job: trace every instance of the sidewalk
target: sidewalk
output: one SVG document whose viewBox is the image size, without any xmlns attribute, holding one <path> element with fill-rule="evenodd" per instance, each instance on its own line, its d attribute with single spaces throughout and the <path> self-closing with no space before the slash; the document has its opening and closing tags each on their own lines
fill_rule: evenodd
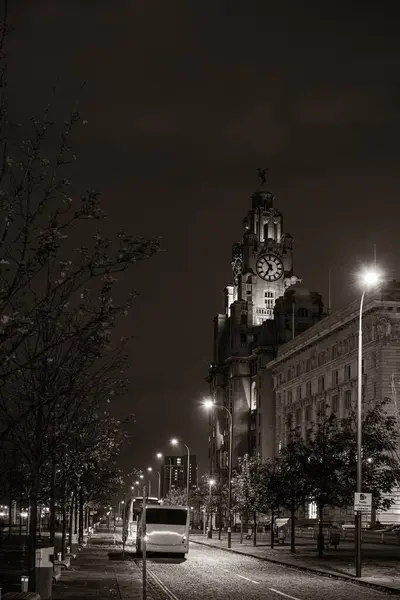
<svg viewBox="0 0 400 600">
<path fill-rule="evenodd" d="M 71 570 L 63 570 L 61 579 L 53 585 L 52 600 L 85 600 L 93 596 L 108 600 L 142 600 L 142 586 L 141 573 L 131 556 L 133 549 L 128 547 L 125 560 L 122 560 L 122 547 L 121 543 L 114 544 L 114 536 L 104 527 L 91 535 L 88 545 L 79 552 L 77 559 L 72 561 Z M 148 600 L 153 600 L 152 594 L 148 592 Z"/>
<path fill-rule="evenodd" d="M 362 578 L 357 580 L 354 576 L 355 572 L 354 562 L 354 543 L 341 542 L 337 551 L 333 550 L 325 551 L 321 560 L 317 555 L 316 541 L 300 538 L 296 542 L 296 554 L 290 554 L 290 544 L 278 545 L 272 550 L 269 545 L 269 536 L 261 535 L 254 548 L 251 540 L 247 540 L 240 544 L 238 534 L 232 534 L 232 551 L 249 556 L 303 570 L 313 571 L 334 577 L 348 579 L 363 584 L 377 585 L 400 595 L 400 548 L 396 546 L 386 546 L 374 544 L 365 544 L 362 549 Z M 218 540 L 218 532 L 213 532 L 213 539 L 209 540 L 201 534 L 191 534 L 191 542 L 227 550 L 227 534 L 222 532 L 222 539 Z"/>
</svg>

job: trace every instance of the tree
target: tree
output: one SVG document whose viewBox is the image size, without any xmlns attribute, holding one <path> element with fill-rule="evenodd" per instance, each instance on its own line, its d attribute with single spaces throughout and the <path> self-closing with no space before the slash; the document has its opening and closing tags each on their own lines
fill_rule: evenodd
<svg viewBox="0 0 400 600">
<path fill-rule="evenodd" d="M 243 458 L 239 458 L 238 469 L 232 480 L 232 494 L 234 501 L 234 509 L 238 510 L 241 515 L 241 540 L 243 536 L 243 518 L 247 518 L 251 515 L 254 523 L 253 544 L 255 547 L 257 539 L 257 513 L 261 511 L 263 506 L 263 477 L 264 473 L 262 463 L 259 456 L 251 456 L 246 454 Z"/>
<path fill-rule="evenodd" d="M 395 502 L 391 492 L 400 482 L 400 460 L 397 452 L 399 440 L 399 432 L 396 417 L 388 415 L 387 410 L 391 401 L 388 397 L 378 401 L 367 410 L 363 412 L 362 421 L 362 488 L 364 492 L 372 493 L 373 503 L 373 510 L 387 510 Z M 344 453 L 343 488 L 346 493 L 344 502 L 347 506 L 351 506 L 353 502 L 352 492 L 356 489 L 356 468 L 357 462 L 356 421 L 355 414 L 353 411 L 348 418 L 342 420 L 343 435 L 346 439 L 346 445 Z"/>
<path fill-rule="evenodd" d="M 71 440 L 87 436 L 84 424 L 93 424 L 87 415 L 100 413 L 104 404 L 124 389 L 121 373 L 123 348 L 112 336 L 119 319 L 127 314 L 133 294 L 118 301 L 118 277 L 138 261 L 149 258 L 159 251 L 159 240 L 137 237 L 121 232 L 112 237 L 105 236 L 93 226 L 106 218 L 100 204 L 100 194 L 90 189 L 79 199 L 72 190 L 68 175 L 76 158 L 70 142 L 75 128 L 86 123 L 75 109 L 59 127 L 51 116 L 52 106 L 47 106 L 41 118 L 31 117 L 29 131 L 14 126 L 9 116 L 6 94 L 6 64 L 5 43 L 9 29 L 6 17 L 0 31 L 0 444 L 11 449 L 17 465 L 23 464 L 31 509 L 29 551 L 31 590 L 35 587 L 35 554 L 38 505 L 46 498 L 50 500 L 54 520 L 54 505 L 64 458 L 74 456 L 75 460 L 65 471 L 75 469 L 75 477 L 65 484 L 82 496 L 85 476 L 98 453 L 111 443 L 100 436 L 89 443 L 90 451 L 81 444 L 70 453 Z M 68 490 L 63 492 L 71 507 L 74 498 Z M 75 239 L 85 239 L 85 245 L 77 245 Z M 112 460 L 113 452 L 109 452 L 106 460 Z"/>
<path fill-rule="evenodd" d="M 338 420 L 334 414 L 327 415 L 322 412 L 318 416 L 317 422 L 312 424 L 308 432 L 304 448 L 307 459 L 305 463 L 306 475 L 308 482 L 309 495 L 310 499 L 316 502 L 319 521 L 318 546 L 318 555 L 322 557 L 324 548 L 323 523 L 324 509 L 327 505 L 339 507 L 344 505 L 344 496 L 346 492 L 343 488 L 343 478 L 344 456 L 347 442 L 345 433 Z"/>
<path fill-rule="evenodd" d="M 295 553 L 295 527 L 296 513 L 299 507 L 303 505 L 309 495 L 309 479 L 307 475 L 308 469 L 308 449 L 306 444 L 297 428 L 290 427 L 289 438 L 288 444 L 281 449 L 273 475 L 275 497 L 274 501 L 276 505 L 284 507 L 290 512 L 291 522 L 291 552 Z"/>
</svg>

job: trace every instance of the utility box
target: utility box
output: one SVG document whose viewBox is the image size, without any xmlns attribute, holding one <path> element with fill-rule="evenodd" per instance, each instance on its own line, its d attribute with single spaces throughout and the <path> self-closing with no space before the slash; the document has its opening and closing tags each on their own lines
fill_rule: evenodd
<svg viewBox="0 0 400 600">
<path fill-rule="evenodd" d="M 36 577 L 36 591 L 40 596 L 42 600 L 50 600 L 52 596 L 53 561 L 54 553 L 54 547 L 44 547 L 36 549 L 36 559 L 35 563 Z"/>
</svg>

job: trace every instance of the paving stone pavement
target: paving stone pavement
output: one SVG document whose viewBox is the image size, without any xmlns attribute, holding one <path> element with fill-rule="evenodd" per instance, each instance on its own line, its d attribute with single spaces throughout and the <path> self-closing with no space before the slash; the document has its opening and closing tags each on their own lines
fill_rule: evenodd
<svg viewBox="0 0 400 600">
<path fill-rule="evenodd" d="M 53 600 L 80 600 L 92 598 L 101 598 L 105 600 L 142 600 L 142 587 L 141 572 L 132 559 L 133 549 L 128 547 L 124 561 L 122 557 L 122 547 L 119 536 L 116 536 L 116 543 L 114 543 L 114 536 L 105 529 L 101 529 L 90 537 L 88 544 L 79 553 L 76 560 L 72 561 L 71 570 L 64 570 L 60 581 L 53 585 Z M 156 600 L 156 596 L 149 590 L 147 596 L 149 600 Z"/>
</svg>

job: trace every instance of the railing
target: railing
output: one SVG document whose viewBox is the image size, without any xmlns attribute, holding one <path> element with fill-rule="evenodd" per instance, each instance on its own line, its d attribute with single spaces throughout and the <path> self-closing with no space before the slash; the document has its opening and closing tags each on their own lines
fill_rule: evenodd
<svg viewBox="0 0 400 600">
<path fill-rule="evenodd" d="M 369 543 L 392 545 L 400 545 L 400 533 L 394 532 L 384 532 L 367 530 L 363 530 L 361 535 L 364 542 Z M 296 528 L 296 537 L 299 537 L 311 539 L 317 539 L 318 531 L 313 528 Z M 354 541 L 355 532 L 354 529 L 338 529 L 340 530 L 335 529 L 334 531 L 339 531 L 341 541 Z M 323 528 L 323 532 L 324 536 L 329 536 L 329 531 L 333 531 L 329 528 Z"/>
</svg>

